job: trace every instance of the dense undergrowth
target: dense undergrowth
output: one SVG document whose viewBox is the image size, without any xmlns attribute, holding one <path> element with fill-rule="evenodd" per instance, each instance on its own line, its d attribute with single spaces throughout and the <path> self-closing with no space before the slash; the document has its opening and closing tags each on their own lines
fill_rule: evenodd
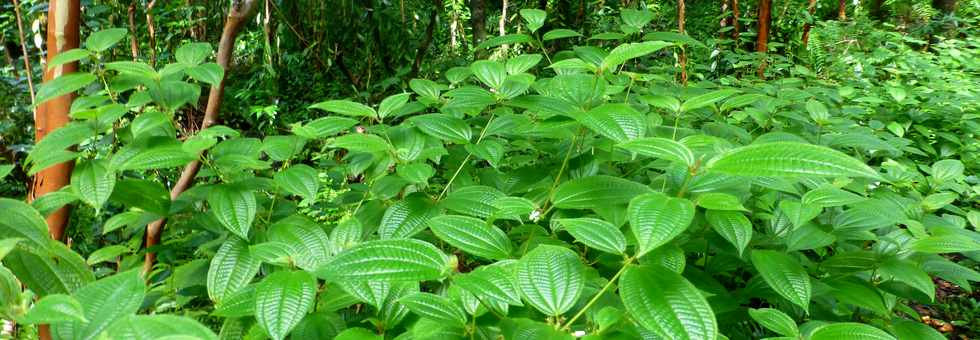
<svg viewBox="0 0 980 340">
<path fill-rule="evenodd" d="M 369 106 L 358 100 L 324 98 L 303 111 L 311 117 L 259 133 L 217 125 L 196 132 L 175 121 L 207 88 L 224 78 L 208 43 L 185 43 L 160 65 L 110 59 L 108 52 L 126 36 L 125 28 L 90 33 L 83 47 L 59 62 L 82 60 L 82 71 L 40 86 L 38 101 L 77 91 L 71 122 L 33 146 L 18 170 L 30 175 L 52 164 L 75 160 L 70 186 L 26 204 L 20 197 L 0 199 L 0 304 L 0 318 L 16 321 L 21 336 L 35 337 L 37 324 L 48 324 L 55 338 L 306 339 L 553 339 L 693 339 L 782 337 L 788 339 L 940 339 L 949 336 L 976 337 L 980 247 L 980 181 L 977 177 L 980 123 L 980 40 L 975 36 L 924 41 L 873 27 L 869 22 L 821 23 L 802 57 L 723 52 L 681 35 L 644 32 L 650 12 L 624 10 L 608 31 L 587 37 L 568 29 L 544 29 L 545 12 L 523 10 L 522 32 L 486 40 L 481 47 L 487 58 L 404 83 L 404 91 L 387 91 Z M 65 205 L 76 205 L 68 246 L 49 238 L 43 216 Z M 145 225 L 164 216 L 169 220 L 154 268 L 143 276 Z M 195 186 L 171 201 L 168 192 L 181 167 L 196 159 L 204 164 Z M 679 85 L 675 59 L 681 53 L 710 53 L 715 62 L 691 67 L 689 84 Z M 541 48 L 563 40 L 568 49 Z"/>
</svg>

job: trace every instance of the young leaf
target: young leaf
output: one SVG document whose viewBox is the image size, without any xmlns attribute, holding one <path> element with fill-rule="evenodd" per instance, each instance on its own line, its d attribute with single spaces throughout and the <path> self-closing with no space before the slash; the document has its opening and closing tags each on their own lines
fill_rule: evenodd
<svg viewBox="0 0 980 340">
<path fill-rule="evenodd" d="M 519 13 L 523 17 L 526 22 L 527 27 L 529 31 L 533 33 L 543 26 L 547 14 L 544 10 L 538 9 L 521 9 Z"/>
<path fill-rule="evenodd" d="M 618 143 L 622 143 L 642 137 L 646 134 L 646 129 L 647 123 L 645 118 L 638 112 L 626 104 L 616 103 L 602 105 L 586 112 L 574 114 L 573 118 L 593 131 Z"/>
<path fill-rule="evenodd" d="M 695 157 L 691 150 L 683 144 L 666 138 L 648 137 L 625 142 L 618 145 L 620 147 L 627 150 L 644 156 L 668 160 L 681 163 L 690 167 L 695 165 Z"/>
<path fill-rule="evenodd" d="M 591 218 L 566 218 L 559 221 L 562 226 L 578 241 L 590 247 L 607 252 L 620 255 L 624 254 L 626 246 L 626 239 L 622 232 L 611 223 L 599 219 Z"/>
<path fill-rule="evenodd" d="M 452 269 L 451 259 L 432 244 L 414 239 L 391 239 L 365 242 L 341 253 L 316 270 L 317 276 L 333 282 L 350 280 L 355 281 L 375 280 L 382 281 L 422 281 L 439 279 Z"/>
<path fill-rule="evenodd" d="M 589 209 L 599 206 L 625 204 L 638 195 L 650 192 L 650 188 L 642 184 L 621 178 L 603 175 L 596 175 L 571 180 L 558 186 L 554 192 L 552 202 L 557 208 L 574 209 Z"/>
<path fill-rule="evenodd" d="M 291 248 L 289 254 L 297 267 L 308 271 L 313 271 L 327 261 L 332 251 L 332 247 L 329 237 L 322 227 L 306 216 L 294 215 L 283 219 L 270 226 L 267 232 L 267 236 L 270 241 L 286 244 Z"/>
<path fill-rule="evenodd" d="M 774 142 L 770 143 L 755 144 L 734 149 L 712 160 L 707 166 L 710 170 L 734 175 L 749 176 L 793 177 L 798 176 L 823 177 L 856 177 L 879 178 L 879 174 L 865 164 L 841 152 L 822 146 L 793 142 Z"/>
<path fill-rule="evenodd" d="M 841 339 L 860 340 L 896 340 L 893 336 L 882 330 L 869 325 L 851 322 L 843 322 L 839 323 L 832 323 L 815 328 L 808 339 L 813 340 L 837 340 Z"/>
<path fill-rule="evenodd" d="M 514 273 L 510 271 L 510 267 L 506 267 L 499 262 L 496 264 L 480 266 L 468 273 L 454 276 L 453 283 L 459 286 L 482 299 L 490 299 L 501 303 L 505 303 L 518 306 L 522 305 L 519 288 L 516 283 Z"/>
<path fill-rule="evenodd" d="M 763 308 L 757 309 L 749 308 L 748 312 L 751 318 L 766 328 L 782 336 L 795 338 L 799 336 L 799 331 L 795 321 L 783 312 L 777 309 L 769 308 Z"/>
<path fill-rule="evenodd" d="M 695 286 L 679 274 L 659 266 L 635 266 L 627 269 L 620 280 L 620 293 L 626 309 L 641 326 L 652 331 L 659 337 L 667 339 L 716 339 L 719 334 L 717 322 L 711 307 Z"/>
<path fill-rule="evenodd" d="M 414 124 L 421 130 L 427 134 L 437 138 L 459 144 L 467 144 L 472 137 L 472 131 L 469 125 L 462 119 L 446 114 L 427 114 L 425 115 L 415 116 L 407 120 Z"/>
<path fill-rule="evenodd" d="M 408 238 L 424 230 L 428 221 L 440 213 L 431 200 L 426 197 L 418 195 L 409 195 L 408 197 L 391 205 L 385 212 L 381 219 L 378 233 L 381 239 Z"/>
<path fill-rule="evenodd" d="M 609 70 L 614 69 L 628 60 L 644 56 L 657 51 L 665 47 L 672 46 L 672 43 L 661 41 L 645 41 L 647 42 L 635 43 L 628 43 L 620 45 L 613 49 L 602 61 L 602 70 Z"/>
<path fill-rule="evenodd" d="M 377 117 L 375 110 L 365 105 L 347 100 L 331 100 L 312 104 L 309 108 L 327 111 L 355 117 Z"/>
<path fill-rule="evenodd" d="M 378 114 L 379 118 L 385 118 L 396 112 L 404 106 L 411 97 L 411 93 L 400 93 L 388 97 L 383 100 L 379 105 L 378 110 Z"/>
<path fill-rule="evenodd" d="M 980 242 L 972 238 L 966 236 L 955 234 L 942 235 L 932 236 L 910 242 L 906 247 L 910 250 L 925 253 L 932 253 L 936 254 L 943 253 L 958 253 L 965 252 L 980 251 Z"/>
<path fill-rule="evenodd" d="M 467 316 L 461 307 L 445 297 L 429 293 L 418 292 L 401 297 L 398 301 L 414 313 L 425 318 L 455 326 L 464 326 L 467 320 Z"/>
<path fill-rule="evenodd" d="M 491 88 L 498 89 L 503 85 L 504 79 L 507 75 L 505 65 L 499 62 L 491 60 L 478 60 L 473 63 L 470 68 L 474 75 L 485 85 Z"/>
<path fill-rule="evenodd" d="M 18 323 L 27 324 L 52 324 L 77 321 L 78 322 L 87 322 L 80 302 L 70 296 L 62 294 L 53 294 L 44 297 L 35 303 L 26 314 L 16 319 Z"/>
<path fill-rule="evenodd" d="M 67 94 L 72 93 L 84 87 L 98 79 L 95 75 L 87 73 L 73 73 L 54 78 L 53 80 L 43 82 L 38 88 L 36 98 L 36 105 L 39 105 L 47 101 L 61 96 Z"/>
<path fill-rule="evenodd" d="M 130 251 L 126 246 L 120 245 L 111 245 L 92 252 L 86 262 L 90 266 L 107 261 L 111 261 L 121 255 L 126 253 Z"/>
<path fill-rule="evenodd" d="M 362 152 L 373 153 L 382 152 L 390 149 L 391 148 L 387 141 L 381 137 L 370 134 L 348 134 L 333 139 L 330 145 L 333 147 L 347 149 L 353 152 Z"/>
<path fill-rule="evenodd" d="M 116 175 L 114 170 L 109 167 L 109 162 L 103 159 L 78 162 L 73 170 L 70 181 L 72 191 L 84 202 L 99 211 L 112 194 L 116 181 Z"/>
<path fill-rule="evenodd" d="M 800 263 L 785 253 L 771 250 L 754 250 L 751 254 L 751 262 L 768 285 L 782 297 L 808 311 L 811 294 L 811 285 L 809 275 Z"/>
<path fill-rule="evenodd" d="M 519 261 L 517 272 L 517 282 L 525 300 L 542 313 L 552 316 L 558 316 L 572 308 L 578 300 L 584 288 L 584 268 L 577 255 L 572 251 L 566 248 L 550 245 L 540 245 L 524 255 Z"/>
<path fill-rule="evenodd" d="M 815 205 L 825 207 L 833 207 L 853 204 L 867 200 L 866 198 L 838 188 L 828 184 L 819 187 L 809 191 L 802 197 L 801 204 L 808 206 Z"/>
<path fill-rule="evenodd" d="M 696 96 L 685 101 L 680 106 L 680 112 L 686 112 L 708 106 L 720 101 L 737 93 L 737 90 L 727 89 L 723 89 Z"/>
<path fill-rule="evenodd" d="M 740 256 L 748 245 L 752 238 L 753 232 L 752 222 L 740 212 L 735 211 L 709 210 L 705 212 L 705 217 L 712 229 L 734 246 Z"/>
<path fill-rule="evenodd" d="M 193 65 L 197 65 L 205 61 L 211 55 L 213 50 L 210 44 L 205 42 L 199 42 L 197 43 L 189 43 L 181 45 L 175 52 L 175 58 L 178 62 Z"/>
<path fill-rule="evenodd" d="M 307 272 L 299 271 L 294 272 L 282 271 L 272 274 L 264 279 L 256 288 L 255 305 L 255 316 L 257 324 L 272 338 L 276 340 L 284 339 L 289 333 L 313 307 L 317 289 L 317 283 L 315 278 Z"/>
<path fill-rule="evenodd" d="M 212 259 L 208 270 L 206 282 L 208 296 L 219 305 L 226 298 L 233 295 L 247 285 L 258 272 L 261 262 L 250 253 L 247 242 L 233 237 L 225 241 Z"/>
<path fill-rule="evenodd" d="M 633 234 L 637 241 L 636 257 L 638 257 L 670 241 L 687 229 L 693 220 L 695 209 L 694 204 L 685 199 L 669 197 L 661 193 L 650 193 L 635 197 L 630 201 L 627 212 Z"/>
<path fill-rule="evenodd" d="M 436 236 L 453 246 L 467 253 L 488 259 L 497 260 L 508 258 L 512 250 L 512 245 L 506 234 L 495 226 L 477 218 L 453 215 L 443 215 L 432 218 L 427 222 L 429 227 Z"/>
<path fill-rule="evenodd" d="M 238 185 L 222 184 L 212 188 L 207 199 L 213 215 L 223 226 L 236 235 L 241 238 L 247 240 L 249 231 L 254 220 L 257 210 L 257 205 L 255 196 L 253 191 Z"/>
<path fill-rule="evenodd" d="M 97 339 L 112 323 L 136 312 L 143 302 L 145 291 L 145 286 L 139 270 L 131 270 L 126 272 L 110 276 L 89 284 L 81 288 L 72 295 L 82 306 L 85 321 L 75 321 L 67 323 L 60 323 L 52 325 L 52 332 L 62 338 L 88 339 Z"/>
<path fill-rule="evenodd" d="M 104 51 L 110 48 L 124 38 L 128 32 L 126 28 L 111 28 L 105 29 L 90 34 L 85 43 L 86 48 L 91 51 L 98 52 Z"/>
<path fill-rule="evenodd" d="M 217 340 L 218 338 L 209 328 L 189 317 L 170 315 L 158 314 L 154 315 L 131 315 L 116 322 L 108 329 L 107 338 L 114 339 L 148 340 L 161 339 L 180 339 Z"/>
<path fill-rule="evenodd" d="M 49 240 L 47 224 L 44 218 L 32 207 L 23 201 L 6 198 L 0 198 L 0 211 L 3 211 L 4 217 L 0 219 L 0 234 L 4 235 L 4 238 L 22 238 L 31 242 L 35 245 L 43 249 L 47 248 Z"/>
<path fill-rule="evenodd" d="M 275 174 L 274 177 L 275 184 L 287 191 L 287 192 L 301 197 L 305 200 L 312 202 L 316 197 L 319 190 L 319 183 L 318 172 L 310 166 L 303 164 L 298 164 L 290 167 L 286 170 Z"/>
<path fill-rule="evenodd" d="M 346 131 L 358 123 L 358 121 L 347 117 L 328 116 L 316 119 L 302 125 L 293 125 L 292 132 L 297 135 L 309 139 L 318 139 L 331 136 L 341 132 Z"/>
</svg>

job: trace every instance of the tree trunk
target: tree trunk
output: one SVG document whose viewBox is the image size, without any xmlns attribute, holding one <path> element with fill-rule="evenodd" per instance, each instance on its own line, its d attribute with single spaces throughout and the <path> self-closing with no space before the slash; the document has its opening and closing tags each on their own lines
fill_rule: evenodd
<svg viewBox="0 0 980 340">
<path fill-rule="evenodd" d="M 848 0 L 839 0 L 838 3 L 838 20 L 843 21 L 847 19 L 846 12 L 846 1 Z"/>
<path fill-rule="evenodd" d="M 134 61 L 138 61 L 139 54 L 138 45 L 136 26 L 135 22 L 136 4 L 136 0 L 132 0 L 132 1 L 128 8 L 128 23 L 130 35 L 130 42 L 131 54 Z"/>
<path fill-rule="evenodd" d="M 874 19 L 880 21 L 884 19 L 883 2 L 885 0 L 872 0 L 871 8 L 869 11 L 870 16 Z"/>
<path fill-rule="evenodd" d="M 156 34 L 154 22 L 154 17 L 152 13 L 156 0 L 150 0 L 146 6 L 146 19 L 149 39 L 150 57 L 149 63 L 151 66 L 155 66 L 156 58 Z"/>
<path fill-rule="evenodd" d="M 681 71 L 680 75 L 680 79 L 683 86 L 687 86 L 688 75 L 686 70 L 687 62 L 687 58 L 685 49 L 682 45 L 681 52 L 678 58 L 679 63 Z M 678 30 L 680 34 L 685 34 L 685 19 L 686 7 L 685 0 L 678 0 Z"/>
<path fill-rule="evenodd" d="M 46 44 L 48 64 L 63 52 L 79 47 L 79 36 L 80 0 L 55 0 L 49 3 Z M 35 113 L 36 142 L 40 141 L 49 133 L 67 124 L 70 120 L 69 114 L 74 95 L 68 94 L 47 101 L 38 106 Z M 66 162 L 44 169 L 35 175 L 28 198 L 31 201 L 48 193 L 57 191 L 69 183 L 74 162 Z M 66 206 L 56 211 L 47 218 L 49 233 L 53 239 L 62 240 L 70 214 L 69 206 Z M 46 83 L 62 76 L 76 72 L 78 68 L 78 62 L 74 62 L 45 69 L 42 80 Z"/>
<path fill-rule="evenodd" d="M 811 29 L 812 29 L 812 24 L 808 22 L 804 25 L 802 39 L 802 44 L 805 49 L 807 47 Z M 816 0 L 809 0 L 808 11 L 812 21 L 815 10 Z"/>
<path fill-rule="evenodd" d="M 502 0 L 502 6 L 501 15 L 498 24 L 498 32 L 499 36 L 503 36 L 506 34 L 506 30 L 505 26 L 507 21 L 507 14 L 508 0 Z M 501 45 L 501 50 L 506 57 L 507 51 L 509 47 L 507 44 Z"/>
<path fill-rule="evenodd" d="M 250 15 L 256 7 L 257 0 L 234 0 L 229 8 L 222 34 L 218 47 L 216 58 L 217 63 L 226 71 L 225 76 L 218 85 L 211 87 L 204 116 L 199 128 L 204 129 L 214 124 L 217 120 L 225 86 L 225 81 L 234 51 L 235 40 L 242 27 L 246 24 Z M 153 268 L 155 261 L 155 254 L 150 248 L 158 244 L 164 227 L 166 223 L 166 217 L 148 224 L 146 232 L 146 252 L 143 270 L 144 274 L 148 274 Z M 175 199 L 192 185 L 201 165 L 200 161 L 196 160 L 185 166 L 177 182 L 171 190 L 170 194 L 171 200 Z"/>
<path fill-rule="evenodd" d="M 758 27 L 758 34 L 756 47 L 756 51 L 765 55 L 768 50 L 768 44 L 771 16 L 771 0 L 760 0 L 759 6 Z M 763 55 L 763 59 L 758 69 L 758 75 L 760 78 L 764 78 L 764 72 L 767 64 L 766 57 Z"/>
<path fill-rule="evenodd" d="M 442 7 L 442 1 L 439 0 L 434 1 L 435 5 L 429 19 L 426 29 L 426 33 L 416 53 L 416 55 L 410 74 L 410 78 L 414 78 L 418 73 L 425 55 L 431 43 L 440 8 Z"/>
<path fill-rule="evenodd" d="M 471 15 L 471 25 L 473 42 L 474 48 L 486 39 L 485 12 L 485 5 L 484 0 L 469 0 L 469 4 Z"/>
<path fill-rule="evenodd" d="M 739 0 L 732 0 L 733 22 L 733 39 L 735 43 L 735 47 L 738 48 L 739 44 L 741 23 L 740 24 L 740 19 Z"/>
<path fill-rule="evenodd" d="M 957 5 L 957 0 L 933 0 L 931 5 L 945 15 L 951 14 L 956 11 Z"/>
</svg>

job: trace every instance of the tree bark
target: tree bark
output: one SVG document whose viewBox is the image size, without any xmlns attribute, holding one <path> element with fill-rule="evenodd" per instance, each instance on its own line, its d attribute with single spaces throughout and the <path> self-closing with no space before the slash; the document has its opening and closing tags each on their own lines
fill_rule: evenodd
<svg viewBox="0 0 980 340">
<path fill-rule="evenodd" d="M 739 45 L 740 31 L 741 26 L 740 19 L 739 0 L 732 0 L 733 22 L 733 39 L 735 43 L 735 46 L 737 49 Z"/>
<path fill-rule="evenodd" d="M 426 29 L 426 33 L 416 53 L 416 55 L 410 74 L 410 78 L 414 78 L 418 73 L 425 55 L 432 41 L 435 27 L 436 26 L 439 10 L 442 6 L 442 0 L 434 0 L 435 5 L 429 19 Z"/>
<path fill-rule="evenodd" d="M 471 15 L 471 22 L 472 36 L 474 48 L 486 39 L 485 11 L 485 5 L 484 0 L 469 0 L 469 4 Z"/>
<path fill-rule="evenodd" d="M 156 34 L 154 22 L 154 17 L 152 13 L 156 0 L 150 0 L 146 6 L 146 19 L 149 38 L 150 58 L 149 63 L 151 66 L 155 66 L 156 58 Z"/>
<path fill-rule="evenodd" d="M 811 29 L 812 29 L 812 24 L 808 22 L 804 25 L 802 39 L 802 44 L 805 49 L 807 47 Z M 809 0 L 808 11 L 811 17 L 811 21 L 815 11 L 816 0 Z"/>
<path fill-rule="evenodd" d="M 956 11 L 957 5 L 957 0 L 933 0 L 931 5 L 945 15 L 951 14 Z"/>
<path fill-rule="evenodd" d="M 686 68 L 687 64 L 687 59 L 685 47 L 681 46 L 681 52 L 678 58 L 679 63 L 681 71 L 680 75 L 680 79 L 683 86 L 687 86 L 688 76 Z M 678 0 L 678 30 L 680 34 L 685 34 L 685 21 L 686 7 L 685 0 Z"/>
<path fill-rule="evenodd" d="M 134 61 L 138 61 L 139 55 L 139 50 L 137 36 L 137 31 L 135 22 L 136 4 L 136 0 L 132 0 L 132 1 L 128 8 L 128 23 L 130 35 L 130 44 L 131 54 Z"/>
<path fill-rule="evenodd" d="M 16 46 L 7 43 L 4 36 L 0 33 L 0 45 L 2 45 L 4 49 L 4 56 L 6 63 L 10 65 L 12 70 L 12 75 L 16 78 L 20 77 L 15 60 L 11 52 L 11 48 Z"/>
<path fill-rule="evenodd" d="M 758 34 L 756 47 L 756 51 L 765 55 L 768 51 L 768 44 L 771 16 L 771 0 L 760 0 L 759 6 L 758 27 Z M 764 55 L 763 60 L 758 69 L 758 75 L 760 78 L 764 78 L 764 74 L 767 62 Z"/>
<path fill-rule="evenodd" d="M 839 0 L 838 3 L 838 20 L 843 21 L 847 19 L 846 10 L 846 1 L 848 0 Z"/>
<path fill-rule="evenodd" d="M 502 0 L 502 6 L 501 15 L 498 24 L 498 32 L 499 36 L 504 36 L 506 33 L 506 29 L 505 27 L 507 19 L 507 14 L 508 0 Z M 503 55 L 506 55 L 509 46 L 506 44 L 501 45 L 501 50 L 503 53 Z"/>
<path fill-rule="evenodd" d="M 257 0 L 234 0 L 229 8 L 222 34 L 218 47 L 216 58 L 217 63 L 226 71 L 225 76 L 218 85 L 211 87 L 204 116 L 200 128 L 204 129 L 212 125 L 217 121 L 222 100 L 228 71 L 233 56 L 235 40 L 242 28 L 247 22 L 249 17 L 256 7 Z M 158 244 L 164 227 L 166 223 L 166 217 L 148 224 L 146 232 L 146 252 L 143 270 L 144 274 L 148 274 L 152 269 L 155 263 L 156 255 L 150 248 Z M 171 200 L 175 199 L 192 185 L 201 165 L 198 159 L 185 166 L 178 180 L 170 192 Z"/>
</svg>

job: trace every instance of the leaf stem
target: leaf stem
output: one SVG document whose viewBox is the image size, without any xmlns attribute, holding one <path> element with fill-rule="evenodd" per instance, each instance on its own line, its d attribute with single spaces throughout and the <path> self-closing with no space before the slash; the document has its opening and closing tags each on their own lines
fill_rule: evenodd
<svg viewBox="0 0 980 340">
<path fill-rule="evenodd" d="M 636 256 L 627 258 L 624 262 L 623 265 L 618 271 L 589 302 L 563 326 L 558 329 L 560 330 L 566 330 L 593 305 L 597 302 L 600 297 L 612 286 L 625 271 L 636 258 Z"/>
<path fill-rule="evenodd" d="M 445 195 L 448 191 L 452 184 L 459 174 L 463 168 L 468 162 L 473 155 L 467 151 L 467 155 L 461 163 L 445 186 L 436 199 L 436 201 L 440 201 Z M 495 117 L 495 113 L 491 113 L 491 116 L 478 137 L 476 144 L 479 144 L 485 136 L 487 129 L 490 125 Z"/>
</svg>

